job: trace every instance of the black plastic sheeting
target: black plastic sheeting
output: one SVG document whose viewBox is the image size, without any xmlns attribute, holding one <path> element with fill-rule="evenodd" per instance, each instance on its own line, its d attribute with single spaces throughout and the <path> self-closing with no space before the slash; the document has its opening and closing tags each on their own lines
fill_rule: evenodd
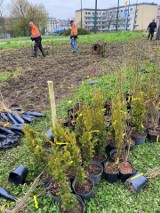
<svg viewBox="0 0 160 213">
<path fill-rule="evenodd" d="M 0 112 L 0 149 L 6 149 L 15 147 L 19 145 L 19 137 L 23 135 L 23 131 L 22 129 L 24 125 L 29 123 L 34 122 L 35 118 L 38 117 L 45 117 L 45 115 L 39 112 L 31 111 L 24 111 L 22 108 L 18 107 L 14 107 L 12 108 L 6 112 Z"/>
</svg>

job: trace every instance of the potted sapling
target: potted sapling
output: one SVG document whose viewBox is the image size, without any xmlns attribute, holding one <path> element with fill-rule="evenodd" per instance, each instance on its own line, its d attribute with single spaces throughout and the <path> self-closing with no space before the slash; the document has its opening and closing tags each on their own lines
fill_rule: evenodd
<svg viewBox="0 0 160 213">
<path fill-rule="evenodd" d="M 74 160 L 73 154 L 71 151 L 75 150 L 76 156 L 77 157 L 79 153 L 79 149 L 76 145 L 75 135 L 70 132 L 69 129 L 65 129 L 61 127 L 61 126 L 57 124 L 55 129 L 54 132 L 54 143 L 52 146 L 52 155 L 49 156 L 48 165 L 48 172 L 51 177 L 52 175 L 53 182 L 49 185 L 48 189 L 49 191 L 52 195 L 54 199 L 54 200 L 58 201 L 59 205 L 59 208 L 60 212 L 66 213 L 71 212 L 69 213 L 75 212 L 76 208 L 78 212 L 83 213 L 85 209 L 85 206 L 81 198 L 72 194 L 71 185 L 67 175 L 67 171 L 71 168 Z M 71 146 L 71 141 L 73 146 L 75 147 L 71 150 L 70 151 Z M 79 158 L 78 157 L 78 161 L 79 163 L 80 162 Z M 81 168 L 80 166 L 77 168 Z M 83 174 L 80 172 L 79 170 L 80 174 Z"/>
<path fill-rule="evenodd" d="M 145 97 L 144 92 L 140 91 L 139 91 L 135 93 L 135 95 L 132 100 L 131 118 L 131 123 L 133 127 L 133 130 L 132 137 L 136 144 L 143 144 L 145 141 L 147 135 L 145 131 L 145 129 L 143 125 L 144 120 L 146 111 L 145 102 Z"/>
<path fill-rule="evenodd" d="M 160 98 L 159 91 L 159 84 L 155 84 L 157 83 L 155 81 L 154 84 L 149 84 L 145 92 L 146 96 L 146 109 L 147 125 L 148 137 L 151 143 L 152 142 L 160 142 L 160 136 L 159 119 L 160 117 L 159 112 L 160 114 L 159 109 Z"/>
<path fill-rule="evenodd" d="M 88 175 L 89 175 L 94 179 L 94 183 L 97 184 L 100 182 L 103 170 L 103 167 L 101 163 L 100 162 L 96 162 L 94 158 L 95 156 L 95 147 L 98 142 L 98 140 L 97 133 L 98 135 L 100 131 L 99 130 L 94 128 L 94 120 L 95 110 L 93 106 L 84 105 L 79 114 L 76 125 L 76 131 L 77 139 L 81 149 L 81 153 L 83 161 L 83 165 Z M 105 153 L 103 153 L 102 158 L 104 154 Z M 86 151 L 87 149 L 87 153 Z"/>
</svg>

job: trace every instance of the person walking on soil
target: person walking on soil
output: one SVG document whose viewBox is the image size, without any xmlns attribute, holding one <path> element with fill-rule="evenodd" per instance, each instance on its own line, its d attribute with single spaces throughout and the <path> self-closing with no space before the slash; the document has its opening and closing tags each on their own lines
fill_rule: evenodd
<svg viewBox="0 0 160 213">
<path fill-rule="evenodd" d="M 76 41 L 78 33 L 77 28 L 74 22 L 73 21 L 72 19 L 70 22 L 71 28 L 70 43 L 73 49 L 73 53 L 77 53 L 77 45 Z"/>
<path fill-rule="evenodd" d="M 147 30 L 149 30 L 148 35 L 148 39 L 152 40 L 154 35 L 155 30 L 157 27 L 157 25 L 154 18 L 153 21 L 149 23 L 148 28 L 147 26 Z"/>
<path fill-rule="evenodd" d="M 41 40 L 42 42 L 42 38 L 38 28 L 31 20 L 29 23 L 29 25 L 31 32 L 31 40 L 34 41 L 35 41 L 34 47 L 34 51 L 32 57 L 37 57 L 37 53 L 38 49 L 39 48 L 44 58 L 46 56 L 43 48 L 42 45 Z"/>
</svg>

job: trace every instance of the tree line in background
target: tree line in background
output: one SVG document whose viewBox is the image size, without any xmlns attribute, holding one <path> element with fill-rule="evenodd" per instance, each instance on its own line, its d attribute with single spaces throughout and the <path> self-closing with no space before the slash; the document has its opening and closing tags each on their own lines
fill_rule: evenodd
<svg viewBox="0 0 160 213">
<path fill-rule="evenodd" d="M 26 36 L 30 35 L 30 30 L 28 25 L 29 21 L 33 21 L 39 28 L 42 33 L 44 32 L 48 21 L 48 14 L 43 4 L 34 4 L 30 2 L 28 1 L 30 0 L 12 0 L 7 6 L 4 6 L 5 2 L 5 0 L 0 0 L 0 34 L 3 34 L 8 33 L 12 36 Z"/>
</svg>

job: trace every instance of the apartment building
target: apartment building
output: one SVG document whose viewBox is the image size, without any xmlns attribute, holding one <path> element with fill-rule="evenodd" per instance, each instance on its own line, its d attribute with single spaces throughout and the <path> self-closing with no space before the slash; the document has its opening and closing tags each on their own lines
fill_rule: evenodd
<svg viewBox="0 0 160 213">
<path fill-rule="evenodd" d="M 154 18 L 157 19 L 157 17 L 158 5 L 154 3 L 140 3 L 136 4 L 132 4 L 125 6 L 120 6 L 119 8 L 115 7 L 106 9 L 98 9 L 97 12 L 97 30 L 102 32 L 105 31 L 113 31 L 117 29 L 120 30 L 145 30 L 147 27 L 149 22 L 151 22 Z M 86 29 L 87 30 L 92 31 L 94 27 L 95 15 L 95 10 L 93 9 L 82 9 L 82 27 Z M 75 20 L 79 28 L 81 25 L 81 10 L 77 10 L 75 14 Z M 118 13 L 118 17 L 117 19 L 117 15 Z"/>
<path fill-rule="evenodd" d="M 55 19 L 57 18 L 50 17 L 48 21 L 48 24 L 46 28 L 46 32 L 49 33 L 53 33 L 57 30 L 62 30 L 70 28 L 70 20 L 66 19 L 67 20 L 63 19 Z"/>
</svg>

